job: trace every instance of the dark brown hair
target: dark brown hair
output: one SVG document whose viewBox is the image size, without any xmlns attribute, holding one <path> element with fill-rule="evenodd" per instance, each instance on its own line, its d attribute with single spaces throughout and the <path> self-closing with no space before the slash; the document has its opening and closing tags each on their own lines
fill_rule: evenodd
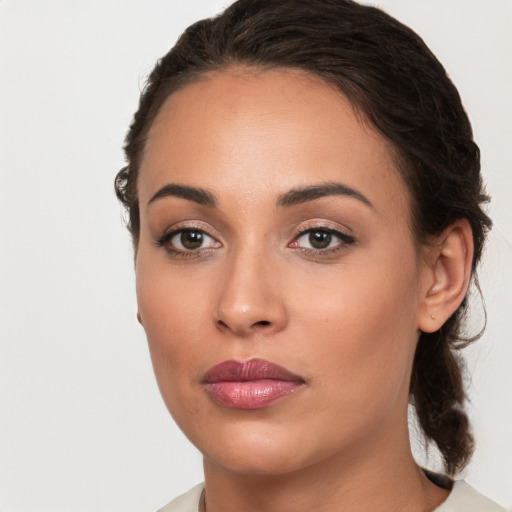
<svg viewBox="0 0 512 512">
<path fill-rule="evenodd" d="M 299 69 L 320 77 L 346 95 L 360 114 L 392 142 L 397 154 L 397 167 L 408 187 L 411 198 L 413 230 L 418 243 L 425 243 L 459 218 L 467 219 L 471 225 L 474 242 L 473 274 L 480 258 L 486 233 L 492 223 L 480 206 L 487 200 L 481 183 L 479 150 L 473 140 L 472 130 L 458 93 L 442 66 L 417 34 L 379 9 L 361 5 L 349 0 L 238 0 L 217 17 L 200 21 L 189 27 L 168 54 L 159 61 L 150 75 L 126 139 L 125 150 L 127 165 L 116 176 L 116 193 L 129 212 L 128 224 L 136 251 L 140 229 L 137 183 L 140 162 L 148 132 L 157 113 L 168 96 L 208 72 L 238 65 L 260 69 L 284 68 Z M 465 395 L 458 350 L 470 342 L 462 338 L 462 321 L 468 307 L 465 300 L 438 332 L 421 334 L 415 356 L 410 387 L 410 396 L 427 441 L 434 441 L 442 454 L 447 472 L 453 473 L 464 466 L 472 455 L 473 441 L 464 408 Z"/>
</svg>

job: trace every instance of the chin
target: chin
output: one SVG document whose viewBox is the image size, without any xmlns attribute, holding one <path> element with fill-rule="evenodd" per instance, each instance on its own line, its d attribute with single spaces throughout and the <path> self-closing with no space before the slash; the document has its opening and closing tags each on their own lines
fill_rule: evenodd
<svg viewBox="0 0 512 512">
<path fill-rule="evenodd" d="M 241 475 L 266 477 L 271 476 L 286 475 L 314 464 L 323 458 L 323 451 L 321 446 L 317 446 L 313 439 L 305 439 L 303 427 L 294 432 L 289 428 L 284 429 L 282 425 L 246 424 L 233 425 L 216 432 L 212 429 L 210 438 L 211 442 L 206 441 L 204 436 L 196 443 L 191 439 L 204 455 L 206 464 L 211 464 L 222 468 L 226 471 Z"/>
<path fill-rule="evenodd" d="M 233 443 L 228 449 L 224 450 L 217 449 L 209 451 L 205 450 L 204 456 L 211 464 L 222 467 L 226 471 L 240 475 L 255 476 L 275 476 L 287 474 L 295 471 L 301 468 L 300 462 L 293 457 L 293 451 L 263 446 L 262 443 L 258 444 L 246 443 Z"/>
</svg>

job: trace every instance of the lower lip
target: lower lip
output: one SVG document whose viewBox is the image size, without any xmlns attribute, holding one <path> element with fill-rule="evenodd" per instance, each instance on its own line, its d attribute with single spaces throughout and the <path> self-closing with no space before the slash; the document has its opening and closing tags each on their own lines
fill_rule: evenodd
<svg viewBox="0 0 512 512">
<path fill-rule="evenodd" d="M 215 402 L 221 405 L 232 408 L 243 409 L 257 409 L 266 407 L 278 400 L 292 394 L 300 388 L 303 384 L 298 382 L 281 380 L 267 379 L 262 380 L 246 381 L 223 381 L 206 384 L 206 389 Z"/>
</svg>

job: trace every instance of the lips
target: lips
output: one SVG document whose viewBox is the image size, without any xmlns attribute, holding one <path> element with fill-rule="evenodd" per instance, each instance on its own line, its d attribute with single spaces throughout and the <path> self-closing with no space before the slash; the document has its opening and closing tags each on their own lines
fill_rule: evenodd
<svg viewBox="0 0 512 512">
<path fill-rule="evenodd" d="M 206 372 L 203 378 L 203 382 L 206 390 L 214 401 L 223 406 L 239 409 L 257 409 L 266 407 L 278 400 L 290 395 L 303 386 L 305 382 L 303 378 L 278 365 L 262 359 L 253 359 L 246 361 L 229 360 L 216 365 Z"/>
</svg>

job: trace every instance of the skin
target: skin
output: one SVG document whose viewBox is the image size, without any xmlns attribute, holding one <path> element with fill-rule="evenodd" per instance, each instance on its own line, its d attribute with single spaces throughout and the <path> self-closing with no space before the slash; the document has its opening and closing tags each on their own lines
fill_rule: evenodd
<svg viewBox="0 0 512 512">
<path fill-rule="evenodd" d="M 436 330 L 463 298 L 469 271 L 456 262 L 470 262 L 467 225 L 462 222 L 450 228 L 436 244 L 419 249 L 410 230 L 410 204 L 407 191 L 398 174 L 389 142 L 357 116 L 348 100 L 324 82 L 296 71 L 257 72 L 237 68 L 213 73 L 169 96 L 150 129 L 138 181 L 142 227 L 136 259 L 139 318 L 145 328 L 157 380 L 165 403 L 177 423 L 204 455 L 207 511 L 245 511 L 433 510 L 449 493 L 431 484 L 417 467 L 410 452 L 407 424 L 408 390 L 413 357 L 420 330 Z M 207 393 L 201 379 L 207 370 L 224 360 L 267 359 L 302 377 L 305 383 L 298 391 L 262 409 L 248 411 L 220 406 Z M 362 197 L 334 194 L 288 206 L 279 205 L 279 197 L 291 190 L 336 182 L 357 191 Z M 170 194 L 150 200 L 169 183 L 205 189 L 215 197 L 215 207 Z M 179 233 L 162 243 L 162 235 L 186 227 L 206 234 L 199 250 L 181 247 Z M 329 248 L 311 252 L 308 230 L 341 232 L 351 238 L 332 236 Z"/>
</svg>

